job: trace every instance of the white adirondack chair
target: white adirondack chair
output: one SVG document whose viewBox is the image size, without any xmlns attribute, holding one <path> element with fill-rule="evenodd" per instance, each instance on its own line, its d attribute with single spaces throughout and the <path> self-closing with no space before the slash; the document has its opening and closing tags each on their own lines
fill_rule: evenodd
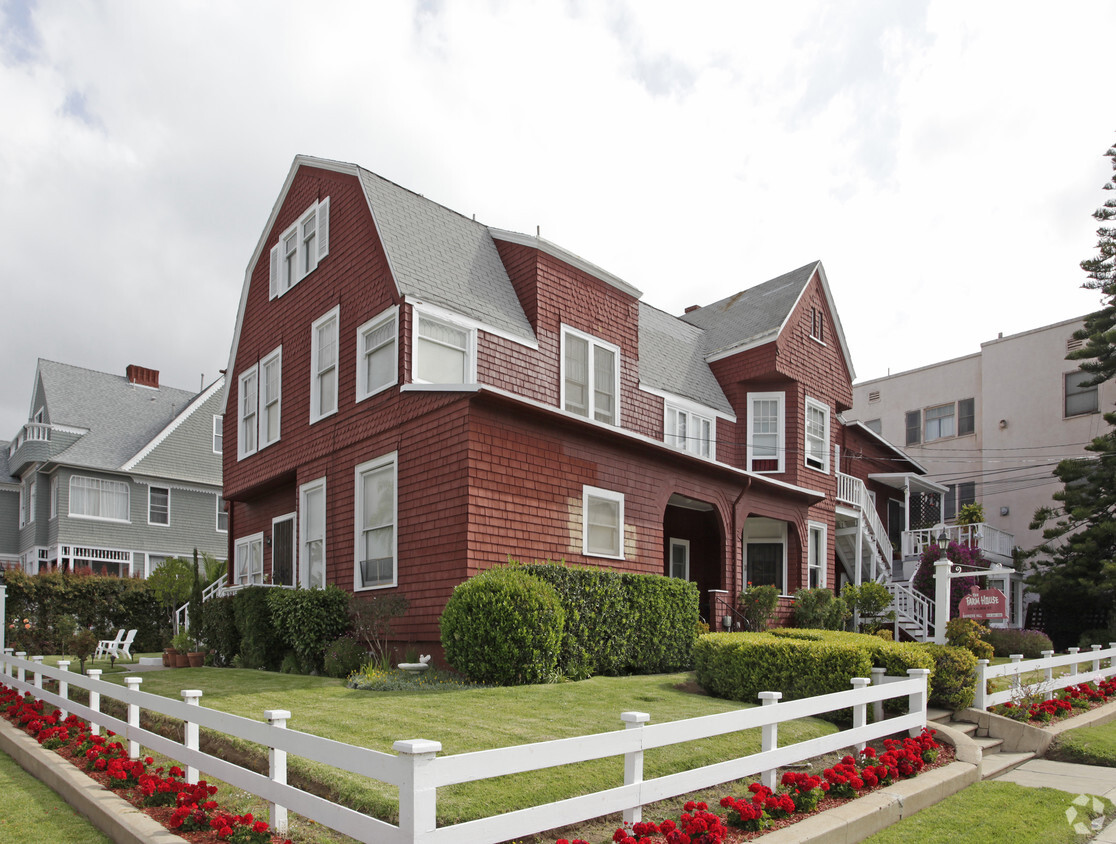
<svg viewBox="0 0 1116 844">
<path fill-rule="evenodd" d="M 122 655 L 132 660 L 130 649 L 138 629 L 130 629 L 121 643 L 109 646 L 108 653 L 112 658 L 120 658 Z"/>
<path fill-rule="evenodd" d="M 94 659 L 98 659 L 110 652 L 115 652 L 115 650 L 124 640 L 126 633 L 125 629 L 121 628 L 118 633 L 115 639 L 100 640 L 94 654 Z"/>
</svg>

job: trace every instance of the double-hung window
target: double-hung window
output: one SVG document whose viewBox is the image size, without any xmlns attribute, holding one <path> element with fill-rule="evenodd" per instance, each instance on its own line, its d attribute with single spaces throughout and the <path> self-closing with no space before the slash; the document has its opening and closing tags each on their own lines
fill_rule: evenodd
<svg viewBox="0 0 1116 844">
<path fill-rule="evenodd" d="M 258 446 L 258 365 L 254 365 L 239 375 L 238 424 L 238 460 L 256 453 Z"/>
<path fill-rule="evenodd" d="M 808 576 L 809 580 L 808 587 L 812 589 L 826 586 L 826 562 L 827 530 L 825 524 L 810 522 L 808 526 Z"/>
<path fill-rule="evenodd" d="M 1094 384 L 1088 387 L 1088 382 L 1094 379 L 1095 375 L 1082 371 L 1065 373 L 1064 380 L 1065 391 L 1064 410 L 1064 416 L 1068 417 L 1098 412 L 1099 407 L 1098 398 L 1098 387 Z"/>
<path fill-rule="evenodd" d="M 955 436 L 955 412 L 954 403 L 943 405 L 926 409 L 924 416 L 924 441 L 928 442 L 939 439 Z"/>
<path fill-rule="evenodd" d="M 785 393 L 748 393 L 747 452 L 747 467 L 750 471 L 779 473 L 784 471 L 785 436 L 784 421 Z"/>
<path fill-rule="evenodd" d="M 222 454 L 223 450 L 223 415 L 213 415 L 213 452 L 216 454 Z"/>
<path fill-rule="evenodd" d="M 283 295 L 306 276 L 317 268 L 319 262 L 329 253 L 329 197 L 314 203 L 301 215 L 298 220 L 281 234 L 277 243 L 270 253 L 269 288 L 269 298 L 274 299 Z"/>
<path fill-rule="evenodd" d="M 415 318 L 417 329 L 414 333 L 414 345 L 413 380 L 418 383 L 441 384 L 464 384 L 475 383 L 475 366 L 476 330 L 453 320 L 434 316 L 416 309 Z"/>
<path fill-rule="evenodd" d="M 354 588 L 360 590 L 395 586 L 397 567 L 397 491 L 396 456 L 394 452 L 357 466 L 355 470 L 355 541 Z"/>
<path fill-rule="evenodd" d="M 827 406 L 807 397 L 806 402 L 805 433 L 805 462 L 806 466 L 825 472 L 829 472 L 829 424 L 830 414 Z"/>
<path fill-rule="evenodd" d="M 226 500 L 219 494 L 215 496 L 216 500 L 216 524 L 215 528 L 217 532 L 228 533 L 228 512 L 226 508 Z"/>
<path fill-rule="evenodd" d="M 260 362 L 260 421 L 259 442 L 261 448 L 280 440 L 280 418 L 282 349 L 279 347 Z"/>
<path fill-rule="evenodd" d="M 566 411 L 610 425 L 619 425 L 620 348 L 574 329 L 562 326 L 562 406 Z"/>
<path fill-rule="evenodd" d="M 59 480 L 57 475 L 53 475 L 50 480 L 49 494 L 50 498 L 49 505 L 49 518 L 52 520 L 56 518 L 58 514 L 58 496 Z"/>
<path fill-rule="evenodd" d="M 241 373 L 239 380 L 238 459 L 242 459 L 279 440 L 281 429 L 281 387 L 282 349 L 281 345 L 255 365 Z M 214 450 L 221 448 L 221 441 L 218 435 L 222 417 L 214 416 Z"/>
<path fill-rule="evenodd" d="M 108 479 L 72 476 L 70 480 L 69 505 L 69 516 L 75 517 L 124 522 L 130 522 L 130 497 L 127 483 Z"/>
<path fill-rule="evenodd" d="M 34 522 L 35 518 L 35 506 L 36 484 L 35 479 L 30 479 L 23 484 L 20 489 L 21 497 L 20 522 L 20 527 Z"/>
<path fill-rule="evenodd" d="M 357 361 L 356 366 L 357 378 L 356 401 L 372 396 L 397 382 L 397 308 L 393 307 L 357 329 Z"/>
<path fill-rule="evenodd" d="M 338 403 L 338 360 L 339 308 L 335 307 L 312 324 L 311 375 L 311 395 L 310 422 L 313 423 L 337 411 Z"/>
<path fill-rule="evenodd" d="M 583 491 L 583 553 L 587 556 L 604 557 L 623 560 L 624 514 L 624 495 L 612 491 L 589 486 L 584 486 Z"/>
<path fill-rule="evenodd" d="M 712 457 L 714 452 L 712 435 L 713 427 L 712 419 L 682 408 L 667 404 L 665 410 L 665 426 L 666 442 L 673 447 L 707 458 Z"/>
<path fill-rule="evenodd" d="M 170 522 L 170 488 L 151 486 L 149 490 L 149 503 L 148 524 L 153 525 L 167 526 Z"/>
<path fill-rule="evenodd" d="M 234 573 L 236 585 L 263 584 L 263 536 L 262 532 L 235 541 L 235 564 Z"/>
<path fill-rule="evenodd" d="M 300 584 L 307 588 L 319 587 L 324 588 L 326 584 L 326 479 L 322 478 L 304 485 L 300 489 L 300 522 L 299 529 L 301 541 L 300 554 Z"/>
</svg>

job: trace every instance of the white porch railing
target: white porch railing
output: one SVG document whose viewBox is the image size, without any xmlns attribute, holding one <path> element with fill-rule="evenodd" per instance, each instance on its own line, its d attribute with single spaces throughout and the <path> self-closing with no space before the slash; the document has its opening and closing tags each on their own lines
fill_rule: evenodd
<svg viewBox="0 0 1116 844">
<path fill-rule="evenodd" d="M 49 442 L 51 425 L 42 423 L 28 423 L 23 426 L 9 446 L 9 458 L 13 456 L 20 447 L 27 442 L 39 441 L 44 442 Z"/>
<path fill-rule="evenodd" d="M 946 525 L 944 529 L 950 541 L 978 548 L 988 560 L 1011 564 L 1013 560 L 1014 535 L 983 523 L 969 525 Z M 938 544 L 938 536 L 943 529 L 940 525 L 936 530 L 932 528 L 904 531 L 902 535 L 902 551 L 904 558 L 920 556 L 927 546 Z"/>
<path fill-rule="evenodd" d="M 222 573 L 216 580 L 203 589 L 202 598 L 203 603 L 220 594 L 227 582 L 227 573 Z M 176 635 L 180 630 L 189 628 L 189 602 L 176 609 L 173 626 L 174 632 Z"/>
<path fill-rule="evenodd" d="M 1082 653 L 1079 648 L 1069 648 L 1067 655 L 1055 656 L 1053 650 L 1043 651 L 1043 658 L 1023 661 L 1022 655 L 1011 655 L 1012 663 L 993 666 L 986 660 L 978 660 L 974 708 L 982 709 L 1014 701 L 1025 694 L 1042 695 L 1045 700 L 1051 700 L 1055 690 L 1091 681 L 1098 677 L 1116 676 L 1116 642 L 1110 642 L 1108 648 L 1093 644 L 1091 651 Z M 1010 688 L 993 694 L 988 691 L 988 680 L 1003 677 L 1010 677 Z M 1042 679 L 1025 680 L 1024 675 L 1042 671 Z M 1055 678 L 1054 669 L 1069 667 L 1070 671 Z M 1081 664 L 1089 664 L 1089 671 L 1080 671 Z M 1107 666 L 1101 667 L 1106 660 Z"/>
<path fill-rule="evenodd" d="M 864 744 L 905 730 L 916 736 L 927 724 L 928 669 L 909 669 L 907 678 L 852 679 L 852 690 L 780 703 L 781 692 L 761 692 L 762 706 L 651 726 L 649 713 L 622 712 L 625 729 L 605 733 L 440 757 L 441 743 L 422 739 L 394 742 L 395 755 L 333 741 L 286 728 L 289 710 L 265 710 L 266 723 L 200 707 L 201 690 L 182 690 L 183 702 L 100 681 L 95 674 L 89 677 L 42 665 L 42 656 L 28 660 L 6 648 L 2 658 L 3 682 L 120 735 L 133 758 L 139 758 L 141 745 L 183 763 L 189 782 L 196 782 L 201 771 L 271 802 L 270 825 L 284 835 L 288 809 L 362 842 L 392 844 L 492 844 L 613 813 L 622 813 L 626 821 L 640 820 L 642 805 L 758 774 L 769 787 L 774 787 L 778 768 L 849 747 L 863 748 Z M 610 789 L 436 829 L 437 788 L 618 755 L 624 758 L 623 784 Z M 287 785 L 286 754 L 310 759 L 392 785 L 399 788 L 399 826 L 393 825 Z M 758 728 L 763 739 L 758 753 L 650 780 L 643 780 L 643 755 L 645 750 Z M 268 748 L 272 767 L 265 777 L 199 750 L 197 726 L 236 736 Z M 852 728 L 783 747 L 778 745 L 778 724 L 852 707 Z M 140 708 L 183 721 L 185 741 L 181 744 L 140 727 Z M 868 724 L 867 705 L 906 697 L 908 714 Z M 128 709 L 127 721 L 100 712 L 100 696 L 120 700 Z M 69 685 L 90 690 L 89 707 L 67 698 Z M 60 682 L 58 695 L 43 689 L 44 676 Z M 129 684 L 137 687 L 141 677 L 133 677 Z"/>
<path fill-rule="evenodd" d="M 882 563 L 884 571 L 890 572 L 893 552 L 887 532 L 874 507 L 866 486 L 861 479 L 840 472 L 836 474 L 837 484 L 837 498 L 838 502 L 847 504 L 857 509 L 866 523 L 878 561 Z"/>
<path fill-rule="evenodd" d="M 934 628 L 934 604 L 918 591 L 906 585 L 894 582 L 888 582 L 887 587 L 892 596 L 892 607 L 896 614 L 894 637 L 898 642 L 900 627 L 917 640 L 925 641 L 932 636 Z"/>
</svg>

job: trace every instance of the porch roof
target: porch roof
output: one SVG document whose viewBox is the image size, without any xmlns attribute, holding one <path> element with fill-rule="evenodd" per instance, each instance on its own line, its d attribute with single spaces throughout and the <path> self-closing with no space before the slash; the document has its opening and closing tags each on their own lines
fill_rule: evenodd
<svg viewBox="0 0 1116 844">
<path fill-rule="evenodd" d="M 941 484 L 931 481 L 923 476 L 912 473 L 870 473 L 869 479 L 897 489 L 904 489 L 909 487 L 912 492 L 933 492 L 944 494 L 948 492 L 948 488 Z"/>
</svg>

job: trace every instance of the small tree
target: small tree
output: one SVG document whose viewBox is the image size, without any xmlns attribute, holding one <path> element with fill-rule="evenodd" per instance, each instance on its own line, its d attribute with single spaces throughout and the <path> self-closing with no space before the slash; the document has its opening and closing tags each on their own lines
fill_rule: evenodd
<svg viewBox="0 0 1116 844">
<path fill-rule="evenodd" d="M 71 646 L 75 657 L 79 660 L 79 670 L 81 674 L 85 673 L 85 662 L 94 654 L 99 640 L 94 632 L 88 629 L 83 628 L 73 637 Z"/>
<path fill-rule="evenodd" d="M 892 601 L 892 596 L 885 586 L 870 580 L 858 586 L 852 584 L 846 585 L 842 592 L 842 597 L 847 605 L 859 618 L 860 632 L 875 633 L 894 621 L 894 612 L 886 612 Z"/>
<path fill-rule="evenodd" d="M 358 640 L 362 642 L 375 661 L 386 668 L 390 662 L 388 642 L 392 634 L 392 622 L 406 613 L 408 605 L 407 599 L 401 594 L 380 594 L 362 598 L 355 595 L 350 598 L 349 612 L 353 630 Z"/>
<path fill-rule="evenodd" d="M 773 585 L 755 586 L 748 584 L 740 594 L 738 600 L 739 609 L 749 630 L 755 632 L 765 631 L 775 613 L 779 598 L 779 588 Z"/>
<path fill-rule="evenodd" d="M 196 568 L 187 558 L 173 557 L 165 560 L 155 569 L 147 579 L 147 583 L 166 612 L 168 621 L 173 625 L 174 614 L 178 608 L 190 600 Z"/>
</svg>

